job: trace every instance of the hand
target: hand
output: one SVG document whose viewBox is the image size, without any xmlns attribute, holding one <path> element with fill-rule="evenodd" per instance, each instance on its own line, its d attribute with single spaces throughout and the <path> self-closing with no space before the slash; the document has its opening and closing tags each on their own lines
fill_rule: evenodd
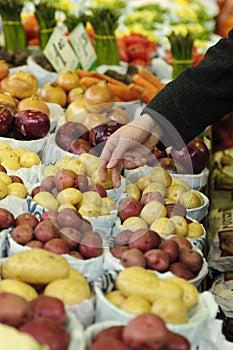
<svg viewBox="0 0 233 350">
<path fill-rule="evenodd" d="M 102 182 L 106 181 L 107 177 L 107 168 L 112 169 L 112 179 L 115 187 L 120 187 L 120 177 L 122 164 L 127 169 L 133 169 L 143 165 L 146 163 L 148 155 L 158 142 L 160 138 L 159 136 L 160 130 L 153 118 L 146 114 L 123 126 L 111 135 L 106 143 L 101 155 L 99 173 Z"/>
</svg>

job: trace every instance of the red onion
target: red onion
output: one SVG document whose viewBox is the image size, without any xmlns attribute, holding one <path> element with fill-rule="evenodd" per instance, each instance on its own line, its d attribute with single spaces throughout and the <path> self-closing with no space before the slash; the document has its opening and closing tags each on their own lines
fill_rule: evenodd
<svg viewBox="0 0 233 350">
<path fill-rule="evenodd" d="M 15 114 L 15 120 L 13 126 L 12 133 L 14 138 L 20 140 L 34 140 L 39 139 L 45 137 L 49 133 L 50 127 L 50 120 L 48 116 L 44 113 L 40 111 L 30 110 L 26 110 L 24 111 L 20 111 Z"/>
<path fill-rule="evenodd" d="M 173 148 L 171 148 L 170 153 L 174 160 L 178 162 L 184 166 L 186 170 L 187 173 L 191 173 L 198 174 L 207 166 L 209 159 L 209 151 L 206 145 L 202 140 L 198 138 L 195 138 L 189 142 L 186 146 L 180 150 L 179 151 Z"/>
<path fill-rule="evenodd" d="M 8 134 L 11 130 L 13 124 L 14 118 L 16 111 L 15 107 L 12 104 L 4 102 L 1 102 L 0 105 L 0 136 L 7 136 Z"/>
<path fill-rule="evenodd" d="M 115 121 L 108 121 L 105 123 L 100 124 L 93 128 L 89 131 L 89 142 L 93 144 L 93 145 L 97 145 L 101 143 L 106 142 L 110 135 L 112 134 L 123 125 Z"/>
</svg>

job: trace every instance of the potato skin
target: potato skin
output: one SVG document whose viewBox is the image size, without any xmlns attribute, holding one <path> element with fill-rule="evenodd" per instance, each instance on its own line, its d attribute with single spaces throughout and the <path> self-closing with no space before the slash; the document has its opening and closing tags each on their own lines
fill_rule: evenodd
<svg viewBox="0 0 233 350">
<path fill-rule="evenodd" d="M 32 286 L 24 282 L 18 280 L 6 278 L 1 280 L 0 281 L 0 292 L 10 292 L 22 297 L 28 301 L 33 300 L 33 299 L 38 297 L 38 294 L 35 288 Z"/>
<path fill-rule="evenodd" d="M 37 248 L 18 252 L 9 257 L 6 261 L 2 266 L 2 278 L 10 278 L 20 280 L 27 283 L 34 284 L 46 284 L 52 281 L 60 278 L 64 278 L 69 276 L 69 265 L 66 259 L 61 255 L 55 254 L 40 248 Z"/>
<path fill-rule="evenodd" d="M 4 208 L 0 208 L 0 229 L 5 229 L 11 226 L 14 222 L 14 216 L 11 212 Z"/>
<path fill-rule="evenodd" d="M 0 292 L 0 306 L 1 304 L 0 313 L 0 322 L 13 327 L 17 327 L 21 325 L 26 322 L 29 318 L 30 312 L 30 303 L 24 298 L 20 296 L 13 293 L 5 292 Z"/>
</svg>

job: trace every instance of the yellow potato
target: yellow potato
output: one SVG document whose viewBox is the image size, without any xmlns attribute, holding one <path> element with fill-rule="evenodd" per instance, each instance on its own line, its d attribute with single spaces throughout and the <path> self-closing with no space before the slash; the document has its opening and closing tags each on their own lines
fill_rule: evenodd
<svg viewBox="0 0 233 350">
<path fill-rule="evenodd" d="M 150 225 L 157 219 L 162 217 L 166 217 L 167 213 L 166 209 L 164 205 L 157 201 L 151 201 L 144 205 L 144 206 L 141 211 L 140 216 L 148 225 Z"/>
<path fill-rule="evenodd" d="M 142 191 L 143 191 L 146 186 L 153 181 L 151 179 L 149 176 L 144 176 L 140 178 L 137 183 L 138 188 Z"/>
<path fill-rule="evenodd" d="M 120 271 L 116 278 L 115 282 L 115 286 L 117 290 L 118 290 L 126 297 L 131 296 L 129 295 L 134 295 L 145 298 L 148 302 L 153 302 L 155 296 L 154 295 L 159 280 L 155 273 L 151 271 L 138 266 L 132 266 Z"/>
<path fill-rule="evenodd" d="M 173 215 L 170 219 L 175 225 L 175 234 L 183 236 L 186 236 L 188 232 L 188 225 L 187 221 L 184 217 L 177 215 Z"/>
<path fill-rule="evenodd" d="M 189 191 L 191 188 L 190 186 L 186 181 L 179 178 L 172 178 L 172 185 L 184 186 L 183 187 L 187 190 L 185 191 Z"/>
<path fill-rule="evenodd" d="M 45 177 L 51 176 L 55 176 L 56 174 L 60 169 L 58 166 L 50 164 L 51 165 L 45 165 L 42 170 L 42 175 Z"/>
<path fill-rule="evenodd" d="M 58 212 L 59 212 L 63 210 L 65 208 L 70 208 L 74 210 L 77 210 L 77 208 L 73 205 L 69 203 L 66 203 L 59 205 L 58 210 L 57 208 Z"/>
<path fill-rule="evenodd" d="M 186 209 L 190 209 L 200 207 L 202 204 L 200 198 L 197 194 L 197 192 L 193 190 L 188 190 L 190 191 L 186 191 L 181 194 L 179 201 L 182 205 L 184 205 Z"/>
<path fill-rule="evenodd" d="M 7 292 L 15 294 L 21 296 L 27 300 L 29 300 L 29 301 L 38 297 L 38 294 L 35 288 L 28 284 L 24 282 L 14 279 L 6 278 L 8 279 L 4 279 L 0 280 L 0 292 Z"/>
<path fill-rule="evenodd" d="M 20 169 L 20 164 L 17 156 L 15 154 L 15 157 L 5 157 L 1 162 L 2 166 L 4 166 L 7 170 L 11 170 L 16 171 L 19 169 Z"/>
<path fill-rule="evenodd" d="M 162 183 L 156 182 L 152 182 L 148 184 L 144 189 L 142 193 L 142 196 L 147 193 L 150 192 L 160 192 L 163 197 L 166 195 L 166 188 Z"/>
<path fill-rule="evenodd" d="M 187 310 L 182 300 L 181 300 L 162 296 L 157 299 L 156 299 L 152 305 L 151 310 L 152 313 L 157 315 L 161 317 L 166 323 L 178 325 L 180 324 L 184 324 L 188 323 L 189 319 L 187 312 Z"/>
<path fill-rule="evenodd" d="M 142 218 L 133 216 L 123 220 L 125 221 L 121 224 L 123 225 L 125 229 L 128 229 L 132 231 L 135 231 L 142 228 L 145 229 L 149 228 L 148 227 L 148 225 Z"/>
<path fill-rule="evenodd" d="M 201 237 L 204 233 L 204 229 L 202 225 L 198 222 L 191 222 L 188 224 L 187 237 L 192 239 Z"/>
<path fill-rule="evenodd" d="M 102 199 L 98 192 L 92 191 L 89 191 L 82 193 L 82 197 L 79 203 L 79 206 L 81 206 L 85 204 L 94 209 L 95 210 L 99 211 L 102 203 Z"/>
<path fill-rule="evenodd" d="M 157 219 L 151 224 L 150 229 L 158 233 L 159 235 L 164 236 L 174 235 L 175 233 L 176 228 L 174 222 L 169 218 L 165 217 L 161 217 Z"/>
<path fill-rule="evenodd" d="M 78 189 L 70 187 L 71 188 L 66 188 L 59 192 L 56 198 L 57 201 L 59 205 L 69 203 L 67 204 L 77 205 L 80 201 L 82 197 L 82 194 Z"/>
<path fill-rule="evenodd" d="M 103 207 L 107 209 L 109 211 L 115 210 L 116 209 L 116 205 L 115 201 L 111 198 L 107 197 L 102 197 L 101 200 L 101 207 Z"/>
<path fill-rule="evenodd" d="M 23 199 L 26 198 L 27 194 L 27 189 L 24 184 L 15 182 L 11 183 L 7 186 L 7 195 L 12 195 Z"/>
<path fill-rule="evenodd" d="M 100 170 L 96 169 L 91 176 L 91 179 L 94 184 L 99 184 L 103 186 L 106 190 L 112 189 L 114 187 L 112 179 L 112 173 L 111 169 L 107 169 L 107 180 L 104 182 L 103 182 L 100 180 L 99 171 Z"/>
<path fill-rule="evenodd" d="M 184 279 L 179 277 L 171 277 L 167 279 L 167 280 L 178 285 L 182 288 L 184 293 L 183 296 L 183 301 L 188 311 L 198 303 L 199 296 L 199 292 L 197 288 L 191 283 Z"/>
<path fill-rule="evenodd" d="M 0 200 L 6 197 L 7 195 L 7 186 L 3 180 L 0 180 Z"/>
<path fill-rule="evenodd" d="M 97 209 L 96 207 L 89 205 L 86 203 L 83 204 L 79 207 L 78 212 L 79 212 L 81 216 L 93 216 L 91 217 L 99 216 L 101 213 L 101 208 Z"/>
<path fill-rule="evenodd" d="M 0 171 L 0 180 L 2 180 L 6 185 L 10 185 L 8 184 L 12 183 L 12 179 L 11 178 L 7 173 Z"/>
<path fill-rule="evenodd" d="M 106 294 L 105 295 L 106 299 L 114 305 L 118 307 L 120 307 L 120 306 L 125 299 L 126 299 L 124 295 L 118 290 L 114 290 Z"/>
<path fill-rule="evenodd" d="M 45 295 L 54 297 L 58 298 L 63 301 L 63 303 L 67 306 L 75 305 L 80 303 L 86 299 L 90 299 L 92 296 L 91 290 L 89 285 L 87 281 L 82 281 L 76 278 L 71 278 L 67 277 L 69 278 L 58 279 L 53 281 L 46 286 L 43 293 Z"/>
<path fill-rule="evenodd" d="M 184 185 L 176 184 L 171 184 L 167 189 L 166 197 L 171 200 L 175 202 L 179 201 L 180 197 L 181 197 L 182 193 L 186 191 L 186 187 L 182 186 Z"/>
<path fill-rule="evenodd" d="M 10 144 L 4 142 L 0 142 L 0 151 L 5 150 L 11 150 L 11 148 Z"/>
<path fill-rule="evenodd" d="M 145 298 L 138 296 L 134 295 L 130 295 L 121 303 L 120 308 L 121 309 L 124 311 L 134 315 L 139 315 L 141 314 L 150 312 L 151 306 L 150 302 L 148 302 Z"/>
<path fill-rule="evenodd" d="M 45 192 L 40 192 L 36 194 L 33 198 L 34 201 L 41 206 L 49 210 L 57 210 L 59 205 L 56 199 L 50 192 L 43 191 Z"/>
<path fill-rule="evenodd" d="M 78 174 L 78 173 L 82 173 L 82 175 L 85 171 L 85 168 L 83 163 L 82 163 L 81 159 L 77 159 L 71 158 L 70 159 L 67 163 L 65 167 L 65 168 L 73 171 Z"/>
<path fill-rule="evenodd" d="M 36 153 L 31 151 L 27 151 L 22 154 L 19 159 L 20 166 L 26 168 L 30 168 L 35 165 L 39 165 L 41 161 L 40 162 L 40 157 Z"/>
<path fill-rule="evenodd" d="M 132 198 L 138 200 L 140 200 L 141 196 L 141 192 L 138 186 L 136 185 L 138 184 L 133 184 L 129 183 L 131 184 L 127 184 L 125 190 L 127 197 Z"/>
<path fill-rule="evenodd" d="M 86 277 L 79 272 L 79 271 L 74 268 L 70 266 L 69 276 L 67 277 L 71 278 L 75 278 L 83 282 L 83 283 L 87 283 L 87 281 Z"/>
<path fill-rule="evenodd" d="M 91 177 L 95 170 L 96 171 L 99 167 L 99 159 L 98 157 L 88 153 L 83 153 L 79 156 L 81 160 L 83 165 L 84 165 L 85 173 L 89 176 Z"/>
<path fill-rule="evenodd" d="M 68 277 L 69 273 L 69 265 L 66 259 L 61 255 L 56 254 L 42 249 L 35 248 L 29 250 L 21 251 L 14 254 L 7 258 L 6 262 L 3 263 L 2 268 L 2 278 L 6 278 L 15 279 L 22 281 L 26 283 L 35 284 L 46 284 L 52 281 L 60 278 L 64 278 Z"/>
<path fill-rule="evenodd" d="M 168 171 L 160 166 L 156 166 L 151 169 L 150 177 L 152 181 L 153 182 L 157 182 L 161 183 L 166 187 L 170 186 L 172 182 L 172 178 Z"/>
<path fill-rule="evenodd" d="M 14 147 L 12 150 L 16 155 L 19 159 L 23 153 L 27 152 L 27 149 L 26 149 L 22 147 Z"/>
</svg>

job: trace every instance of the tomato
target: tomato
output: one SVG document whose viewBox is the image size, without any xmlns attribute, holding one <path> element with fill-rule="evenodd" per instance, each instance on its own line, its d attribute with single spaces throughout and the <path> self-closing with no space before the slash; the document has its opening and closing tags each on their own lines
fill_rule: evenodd
<svg viewBox="0 0 233 350">
<path fill-rule="evenodd" d="M 136 58 L 138 59 L 134 59 L 130 61 L 131 66 L 132 65 L 136 65 L 149 66 L 151 65 L 151 61 L 148 61 L 144 59 Z"/>
<path fill-rule="evenodd" d="M 205 54 L 203 53 L 198 53 L 200 54 L 196 54 L 193 58 L 193 66 L 195 66 L 204 58 Z"/>
<path fill-rule="evenodd" d="M 146 47 L 143 43 L 137 42 L 136 44 L 136 42 L 127 46 L 127 52 L 131 60 L 132 59 L 146 59 Z"/>
<path fill-rule="evenodd" d="M 172 65 L 172 57 L 171 50 L 166 50 L 165 54 L 166 52 L 165 62 L 169 64 L 170 65 Z"/>
<path fill-rule="evenodd" d="M 131 33 L 131 34 L 124 36 L 124 40 L 127 46 L 128 45 L 136 43 L 141 43 L 146 45 L 148 41 L 148 40 L 144 35 L 136 33 Z"/>
<path fill-rule="evenodd" d="M 127 47 L 123 38 L 117 38 L 117 44 L 119 56 L 120 61 L 129 62 L 129 56 L 127 52 Z"/>
</svg>

